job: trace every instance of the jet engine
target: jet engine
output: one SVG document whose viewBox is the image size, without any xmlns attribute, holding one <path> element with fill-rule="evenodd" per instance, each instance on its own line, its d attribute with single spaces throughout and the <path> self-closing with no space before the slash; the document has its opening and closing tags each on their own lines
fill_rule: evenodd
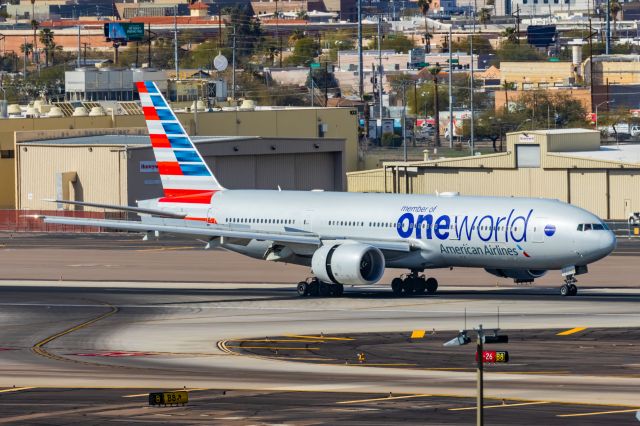
<svg viewBox="0 0 640 426">
<path fill-rule="evenodd" d="M 381 279 L 385 269 L 385 260 L 381 251 L 377 248 L 369 245 L 358 243 L 343 243 L 341 244 L 329 244 L 322 246 L 313 253 L 311 265 L 313 273 L 320 280 L 329 283 L 352 285 L 374 284 Z"/>
<path fill-rule="evenodd" d="M 533 279 L 539 278 L 546 274 L 546 270 L 517 269 L 516 269 L 484 269 L 489 273 L 496 276 L 503 278 L 509 278 L 513 279 L 515 283 L 527 282 L 531 282 L 535 280 Z"/>
</svg>

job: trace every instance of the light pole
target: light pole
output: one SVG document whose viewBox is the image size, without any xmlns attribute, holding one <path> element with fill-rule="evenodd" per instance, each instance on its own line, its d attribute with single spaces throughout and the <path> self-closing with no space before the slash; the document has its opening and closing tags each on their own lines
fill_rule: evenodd
<svg viewBox="0 0 640 426">
<path fill-rule="evenodd" d="M 609 101 L 604 101 L 596 105 L 595 110 L 596 118 L 595 125 L 597 131 L 598 129 L 598 110 L 599 106 L 606 104 L 612 103 L 615 101 L 613 100 L 607 100 Z"/>
<path fill-rule="evenodd" d="M 515 132 L 519 131 L 526 123 L 532 121 L 531 118 L 529 118 L 525 119 L 516 129 Z"/>
</svg>

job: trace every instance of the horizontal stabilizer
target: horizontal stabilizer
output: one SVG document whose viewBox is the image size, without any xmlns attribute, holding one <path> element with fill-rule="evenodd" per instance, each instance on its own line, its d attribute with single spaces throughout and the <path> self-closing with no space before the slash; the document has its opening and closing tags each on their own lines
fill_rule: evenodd
<svg viewBox="0 0 640 426">
<path fill-rule="evenodd" d="M 100 208 L 119 211 L 126 211 L 162 217 L 181 219 L 187 216 L 186 214 L 178 213 L 174 213 L 166 211 L 153 209 L 143 208 L 130 206 L 114 205 L 97 203 L 63 200 L 46 199 L 42 201 L 45 201 L 66 204 Z"/>
</svg>

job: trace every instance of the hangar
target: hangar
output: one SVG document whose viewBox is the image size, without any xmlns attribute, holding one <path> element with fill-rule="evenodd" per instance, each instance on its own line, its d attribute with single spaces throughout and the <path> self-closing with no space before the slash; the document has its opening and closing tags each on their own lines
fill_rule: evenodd
<svg viewBox="0 0 640 426">
<path fill-rule="evenodd" d="M 640 212 L 640 145 L 600 146 L 600 134 L 596 130 L 580 129 L 553 129 L 547 130 L 521 131 L 507 134 L 507 152 L 468 157 L 431 159 L 415 162 L 388 162 L 378 169 L 347 173 L 348 190 L 360 192 L 378 192 L 430 194 L 441 192 L 457 192 L 463 195 L 535 197 L 558 199 L 584 208 L 604 219 L 613 220 L 627 220 L 633 212 Z"/>
<path fill-rule="evenodd" d="M 115 204 L 135 205 L 137 200 L 159 197 L 162 193 L 159 175 L 146 129 L 96 129 L 34 132 L 16 132 L 16 204 L 18 209 L 51 209 L 55 206 L 43 200 L 52 198 Z M 238 136 L 234 137 L 197 137 L 193 138 L 206 162 L 214 172 L 222 185 L 230 189 L 245 189 L 330 190 L 345 190 L 345 140 L 325 138 L 277 138 Z M 59 205 L 59 209 L 70 207 Z"/>
</svg>

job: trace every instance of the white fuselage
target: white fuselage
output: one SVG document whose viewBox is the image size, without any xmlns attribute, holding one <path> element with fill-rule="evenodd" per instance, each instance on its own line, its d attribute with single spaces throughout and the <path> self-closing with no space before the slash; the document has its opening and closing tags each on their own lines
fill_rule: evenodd
<svg viewBox="0 0 640 426">
<path fill-rule="evenodd" d="M 582 209 L 556 200 L 503 197 L 430 196 L 420 195 L 252 190 L 223 190 L 215 193 L 209 205 L 166 203 L 150 200 L 141 203 L 156 208 L 187 213 L 189 218 L 202 220 L 240 230 L 255 230 L 285 233 L 312 233 L 324 240 L 352 240 L 361 241 L 370 239 L 411 243 L 413 250 L 408 253 L 385 253 L 387 266 L 414 269 L 438 268 L 455 266 L 547 270 L 588 264 L 608 255 L 615 246 L 615 237 L 596 216 Z M 228 248 L 253 257 L 263 258 L 269 246 L 269 241 L 253 241 L 247 245 L 222 244 Z M 308 264 L 311 254 L 301 249 L 293 263 Z M 599 225 L 586 231 L 579 231 L 580 224 Z"/>
</svg>

